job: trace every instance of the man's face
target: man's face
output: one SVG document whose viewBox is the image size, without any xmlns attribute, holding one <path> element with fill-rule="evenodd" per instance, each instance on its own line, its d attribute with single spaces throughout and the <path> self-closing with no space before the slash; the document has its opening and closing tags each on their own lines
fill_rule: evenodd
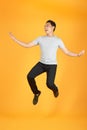
<svg viewBox="0 0 87 130">
<path fill-rule="evenodd" d="M 53 33 L 54 27 L 55 26 L 52 26 L 49 22 L 45 24 L 44 29 L 46 33 L 46 34 Z"/>
</svg>

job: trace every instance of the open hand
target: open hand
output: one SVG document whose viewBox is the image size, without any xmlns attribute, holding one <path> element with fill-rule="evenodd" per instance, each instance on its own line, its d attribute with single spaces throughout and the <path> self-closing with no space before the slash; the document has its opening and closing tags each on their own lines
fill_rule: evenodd
<svg viewBox="0 0 87 130">
<path fill-rule="evenodd" d="M 85 50 L 82 50 L 78 55 L 78 56 L 82 56 L 85 52 Z"/>
<path fill-rule="evenodd" d="M 14 35 L 10 32 L 9 31 L 9 35 L 14 41 L 15 39 Z"/>
</svg>

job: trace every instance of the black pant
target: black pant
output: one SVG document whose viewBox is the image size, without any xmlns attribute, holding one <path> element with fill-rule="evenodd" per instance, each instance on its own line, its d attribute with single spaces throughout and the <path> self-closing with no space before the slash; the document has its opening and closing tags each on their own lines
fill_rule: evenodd
<svg viewBox="0 0 87 130">
<path fill-rule="evenodd" d="M 38 62 L 32 69 L 28 74 L 27 77 L 27 79 L 32 91 L 34 94 L 38 94 L 39 92 L 38 87 L 37 89 L 36 81 L 35 80 L 36 76 L 40 75 L 42 73 L 46 72 L 47 76 L 47 80 L 46 81 L 47 87 L 53 91 L 56 91 L 57 89 L 56 85 L 54 83 L 55 77 L 57 66 L 58 65 L 47 65 L 40 62 Z M 43 82 L 42 83 L 43 85 Z"/>
</svg>

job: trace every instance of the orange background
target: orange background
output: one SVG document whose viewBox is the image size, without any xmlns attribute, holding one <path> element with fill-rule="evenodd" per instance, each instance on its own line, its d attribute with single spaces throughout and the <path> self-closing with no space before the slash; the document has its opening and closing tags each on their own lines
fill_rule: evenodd
<svg viewBox="0 0 87 130">
<path fill-rule="evenodd" d="M 8 1 L 2 0 L 4 1 L 0 1 L 0 129 L 3 130 L 30 130 L 28 129 L 35 130 L 42 130 L 46 129 L 53 130 L 58 129 L 63 130 L 67 129 L 68 130 L 86 130 L 87 128 L 87 84 L 87 63 L 86 54 L 80 58 L 76 57 L 70 57 L 63 54 L 59 49 L 57 58 L 59 63 L 55 82 L 59 85 L 60 96 L 56 99 L 54 98 L 52 93 L 46 86 L 46 79 L 45 74 L 43 74 L 37 78 L 37 83 L 39 88 L 42 92 L 42 96 L 41 94 L 38 105 L 34 106 L 32 104 L 33 95 L 30 89 L 26 78 L 27 74 L 33 66 L 38 62 L 40 53 L 39 47 L 28 48 L 24 48 L 18 45 L 10 39 L 8 33 L 12 32 L 19 40 L 27 42 L 31 41 L 41 35 L 44 35 L 44 25 L 47 20 L 51 19 L 55 21 L 57 25 L 57 30 L 56 28 L 55 34 L 62 38 L 67 48 L 74 52 L 78 53 L 81 49 L 87 49 L 87 1 L 85 0 L 40 0 L 34 1 L 24 0 L 17 0 L 13 1 L 9 0 Z"/>
</svg>

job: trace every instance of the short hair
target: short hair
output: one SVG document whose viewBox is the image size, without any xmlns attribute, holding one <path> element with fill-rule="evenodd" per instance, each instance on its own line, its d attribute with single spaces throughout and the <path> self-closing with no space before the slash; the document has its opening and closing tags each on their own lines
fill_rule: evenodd
<svg viewBox="0 0 87 130">
<path fill-rule="evenodd" d="M 56 27 L 56 23 L 52 20 L 47 20 L 46 23 L 50 23 L 53 27 L 54 25 L 54 30 L 52 31 L 55 31 Z"/>
</svg>

